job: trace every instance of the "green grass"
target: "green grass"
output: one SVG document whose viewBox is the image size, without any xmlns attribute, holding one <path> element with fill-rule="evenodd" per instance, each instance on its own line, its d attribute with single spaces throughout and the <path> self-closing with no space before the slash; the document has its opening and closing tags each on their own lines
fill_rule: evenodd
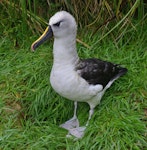
<svg viewBox="0 0 147 150">
<path fill-rule="evenodd" d="M 52 54 L 52 40 L 42 46 L 33 54 L 30 50 L 30 44 L 36 39 L 32 37 L 23 43 L 21 47 L 13 47 L 16 45 L 7 36 L 1 37 L 0 46 L 0 149 L 5 150 L 26 150 L 48 150 L 98 150 L 134 150 L 147 149 L 146 132 L 147 110 L 147 43 L 147 32 L 146 23 L 135 25 L 135 30 L 131 28 L 121 32 L 122 36 L 118 39 L 117 38 L 119 33 L 112 34 L 111 33 L 97 43 L 97 41 L 101 38 L 99 33 L 92 36 L 90 31 L 82 31 L 78 34 L 78 38 L 82 39 L 86 43 L 91 46 L 95 44 L 94 49 L 88 49 L 78 43 L 78 50 L 79 54 L 82 58 L 95 57 L 120 64 L 129 69 L 128 73 L 123 77 L 116 81 L 110 89 L 105 94 L 99 106 L 96 107 L 95 112 L 83 139 L 76 141 L 66 138 L 67 131 L 58 127 L 59 125 L 70 118 L 73 114 L 73 103 L 61 97 L 52 90 L 49 81 L 49 77 L 53 59 Z M 89 106 L 84 103 L 79 103 L 78 114 L 79 119 L 82 125 L 87 121 Z"/>
</svg>

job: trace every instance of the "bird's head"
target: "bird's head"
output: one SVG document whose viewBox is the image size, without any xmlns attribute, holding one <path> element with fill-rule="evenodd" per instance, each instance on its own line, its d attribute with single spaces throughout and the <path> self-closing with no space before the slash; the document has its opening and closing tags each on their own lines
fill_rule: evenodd
<svg viewBox="0 0 147 150">
<path fill-rule="evenodd" d="M 48 27 L 46 29 L 42 35 L 31 45 L 31 48 L 33 51 L 38 47 L 45 41 L 49 38 L 51 38 L 53 35 L 55 39 L 56 38 L 67 38 L 67 37 L 72 35 L 76 36 L 76 32 L 77 28 L 76 22 L 73 16 L 67 12 L 65 11 L 62 11 L 58 12 L 50 18 Z"/>
</svg>

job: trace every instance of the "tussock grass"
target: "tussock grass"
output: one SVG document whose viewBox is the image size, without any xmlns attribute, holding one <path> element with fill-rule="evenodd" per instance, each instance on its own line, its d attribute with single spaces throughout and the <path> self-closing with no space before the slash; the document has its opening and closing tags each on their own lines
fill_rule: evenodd
<svg viewBox="0 0 147 150">
<path fill-rule="evenodd" d="M 0 32 L 0 122 L 0 149 L 8 150 L 14 149 L 25 150 L 23 149 L 34 150 L 46 149 L 53 150 L 102 150 L 115 150 L 130 149 L 134 150 L 147 149 L 147 134 L 146 130 L 147 120 L 147 82 L 146 78 L 147 72 L 147 25 L 146 15 L 144 9 L 146 6 L 145 2 L 137 0 L 135 1 L 118 1 L 113 3 L 106 0 L 102 0 L 98 2 L 92 3 L 92 1 L 61 1 L 55 0 L 54 2 L 44 1 L 45 3 L 37 1 L 3 1 L 0 2 L 1 13 Z M 61 8 L 61 7 L 71 12 L 76 18 L 80 27 L 78 34 L 78 54 L 83 58 L 94 57 L 120 64 L 129 69 L 128 73 L 117 81 L 114 84 L 105 94 L 99 106 L 96 107 L 94 115 L 86 131 L 85 136 L 81 139 L 76 141 L 66 138 L 67 131 L 58 127 L 59 125 L 70 118 L 73 114 L 73 103 L 59 96 L 51 87 L 49 81 L 50 72 L 53 58 L 52 55 L 52 40 L 42 46 L 33 54 L 30 50 L 30 45 L 36 39 L 36 35 L 33 36 L 32 33 L 39 34 L 43 29 L 49 17 Z M 78 108 L 78 116 L 82 126 L 87 119 L 89 108 L 86 103 L 79 103 Z"/>
<path fill-rule="evenodd" d="M 22 150 L 27 149 L 49 149 L 53 150 L 58 149 L 76 150 L 83 149 L 87 150 L 104 149 L 147 149 L 146 132 L 146 111 L 147 104 L 146 99 L 147 95 L 146 76 L 147 72 L 146 67 L 147 62 L 146 39 L 146 27 L 144 22 L 141 29 L 140 26 L 136 26 L 136 31 L 134 32 L 128 30 L 124 33 L 124 37 L 116 41 L 114 37 L 108 36 L 98 43 L 99 35 L 91 36 L 91 33 L 85 31 L 77 36 L 81 37 L 90 46 L 94 44 L 96 45 L 93 49 L 89 49 L 78 43 L 78 51 L 80 56 L 84 58 L 91 57 L 95 57 L 117 63 L 119 63 L 128 68 L 129 72 L 123 77 L 118 80 L 105 94 L 100 105 L 96 109 L 93 117 L 83 139 L 77 141 L 65 138 L 67 131 L 58 127 L 59 125 L 71 117 L 73 113 L 73 103 L 57 95 L 52 89 L 49 82 L 49 77 L 52 64 L 52 41 L 42 46 L 34 54 L 30 50 L 31 41 L 29 40 L 27 46 L 20 48 L 14 48 L 14 46 L 7 37 L 1 39 L 0 46 L 0 98 L 0 147 L 2 149 L 18 149 Z M 84 124 L 87 119 L 89 107 L 84 102 L 79 104 L 78 114 L 81 124 Z"/>
<path fill-rule="evenodd" d="M 94 29 L 90 31 L 94 34 L 98 32 L 96 31 L 101 31 L 105 33 L 101 38 L 105 37 L 111 32 L 113 33 L 118 26 L 122 30 L 126 30 L 130 27 L 134 28 L 132 22 L 132 18 L 141 20 L 145 16 L 145 12 L 146 4 L 143 0 L 125 0 L 113 1 L 103 0 L 97 1 L 87 0 L 89 1 L 73 0 L 69 1 L 65 0 L 59 1 L 61 0 L 50 1 L 46 0 L 42 1 L 37 0 L 33 1 L 29 0 L 28 1 L 24 0 L 19 1 L 7 0 L 8 1 L 2 0 L 0 3 L 1 12 L 0 16 L 1 20 L 0 24 L 2 28 L 1 27 L 0 31 L 3 35 L 11 37 L 11 39 L 14 44 L 14 46 L 18 47 L 22 45 L 24 40 L 28 40 L 28 35 L 37 34 L 42 33 L 48 22 L 48 19 L 56 12 L 60 10 L 66 10 L 73 14 L 77 22 L 79 27 L 82 28 L 86 26 L 89 29 Z M 107 29 L 107 33 L 105 32 Z M 118 38 L 119 40 L 119 35 Z"/>
</svg>

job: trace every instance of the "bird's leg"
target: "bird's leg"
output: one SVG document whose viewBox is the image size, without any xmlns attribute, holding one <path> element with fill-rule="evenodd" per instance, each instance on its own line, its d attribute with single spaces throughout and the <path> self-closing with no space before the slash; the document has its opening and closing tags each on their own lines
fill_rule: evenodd
<svg viewBox="0 0 147 150">
<path fill-rule="evenodd" d="M 94 107 L 90 105 L 89 115 L 88 120 L 86 124 L 86 128 L 87 127 L 92 116 L 94 112 Z"/>
<path fill-rule="evenodd" d="M 75 100 L 74 105 L 74 113 L 73 118 L 77 119 L 77 102 Z"/>
<path fill-rule="evenodd" d="M 74 114 L 72 118 L 64 123 L 65 124 L 62 124 L 59 126 L 68 130 L 79 127 L 79 122 L 77 116 L 76 112 L 77 114 L 77 103 L 75 100 L 74 105 Z"/>
<path fill-rule="evenodd" d="M 72 135 L 76 137 L 77 138 L 82 138 L 84 136 L 84 132 L 89 123 L 90 120 L 94 112 L 94 107 L 90 105 L 89 115 L 88 120 L 85 126 L 79 127 L 74 128 L 69 130 L 69 134 L 67 135 Z"/>
</svg>

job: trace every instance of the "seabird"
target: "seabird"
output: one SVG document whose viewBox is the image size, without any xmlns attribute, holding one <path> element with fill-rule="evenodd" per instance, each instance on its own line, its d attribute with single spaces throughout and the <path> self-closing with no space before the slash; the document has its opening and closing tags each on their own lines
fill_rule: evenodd
<svg viewBox="0 0 147 150">
<path fill-rule="evenodd" d="M 111 86 L 114 81 L 127 72 L 127 69 L 120 66 L 121 65 L 114 64 L 110 62 L 105 61 L 94 58 L 86 59 L 80 59 L 77 52 L 76 45 L 77 24 L 73 16 L 65 11 L 59 11 L 54 15 L 50 18 L 48 26 L 45 31 L 40 38 L 33 43 L 31 47 L 33 51 L 40 45 L 49 38 L 54 37 L 53 54 L 54 59 L 53 60 L 53 65 L 50 76 L 50 81 L 51 85 L 56 92 L 60 95 L 70 100 L 74 101 L 74 114 L 72 118 L 59 126 L 68 130 L 68 135 L 72 135 L 78 138 L 82 138 L 85 130 L 88 125 L 91 118 L 94 112 L 94 108 L 99 104 L 102 97 L 107 89 Z M 89 104 L 90 108 L 88 120 L 85 126 L 79 127 L 79 121 L 77 117 L 77 102 L 86 102 Z"/>
</svg>

